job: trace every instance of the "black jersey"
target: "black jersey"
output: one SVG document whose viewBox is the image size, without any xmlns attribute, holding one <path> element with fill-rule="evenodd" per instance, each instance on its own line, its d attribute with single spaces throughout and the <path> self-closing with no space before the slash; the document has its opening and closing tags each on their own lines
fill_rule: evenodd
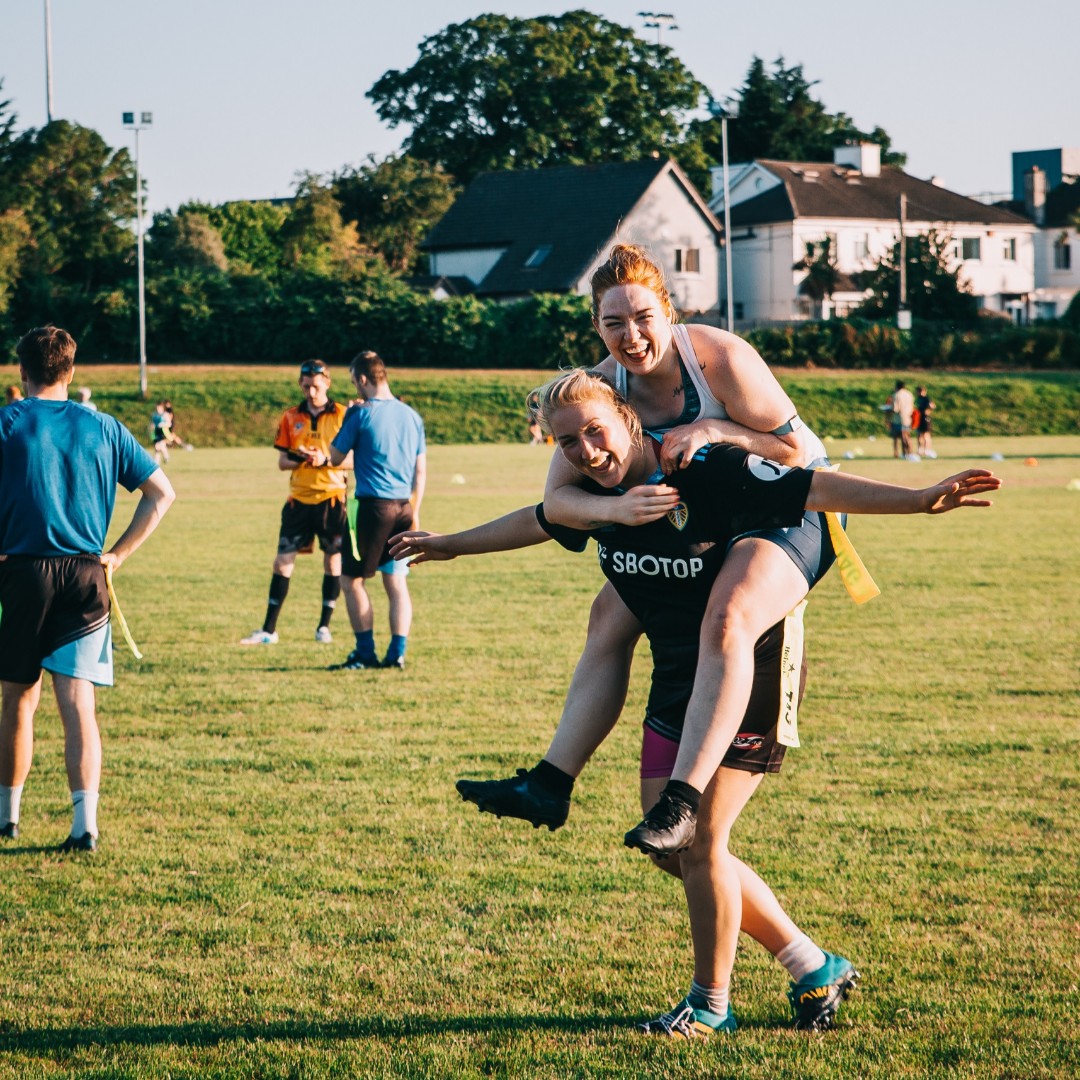
<svg viewBox="0 0 1080 1080">
<path fill-rule="evenodd" d="M 642 526 L 610 525 L 586 531 L 548 523 L 541 506 L 536 509 L 539 523 L 555 540 L 571 550 L 583 551 L 590 536 L 597 540 L 600 567 L 652 641 L 697 640 L 708 597 L 731 541 L 742 533 L 765 528 L 800 526 L 813 471 L 783 466 L 725 443 L 699 450 L 689 466 L 667 477 L 658 476 L 648 482 L 665 483 L 678 489 L 682 501 L 662 519 Z M 583 486 L 591 493 L 615 496 L 625 489 L 607 489 L 586 478 Z"/>
<path fill-rule="evenodd" d="M 678 741 L 695 677 L 701 624 L 710 593 L 731 541 L 742 533 L 763 528 L 798 526 L 802 519 L 813 471 L 786 467 L 723 443 L 698 452 L 689 466 L 669 477 L 651 477 L 649 482 L 666 482 L 678 489 L 682 498 L 678 506 L 658 522 L 637 526 L 613 525 L 585 531 L 548 523 L 541 505 L 537 507 L 538 522 L 555 539 L 570 550 L 583 551 L 590 535 L 597 540 L 600 566 L 624 602 L 644 627 L 653 655 L 653 670 L 645 723 L 666 738 Z M 782 620 L 764 633 L 755 645 L 755 685 L 747 715 L 763 732 L 775 726 L 785 626 Z M 592 493 L 614 495 L 623 493 L 586 480 L 585 487 Z"/>
</svg>

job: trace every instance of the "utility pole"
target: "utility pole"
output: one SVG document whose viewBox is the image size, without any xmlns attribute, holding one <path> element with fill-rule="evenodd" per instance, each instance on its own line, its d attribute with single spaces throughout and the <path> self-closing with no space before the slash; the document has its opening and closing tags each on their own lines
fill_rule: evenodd
<svg viewBox="0 0 1080 1080">
<path fill-rule="evenodd" d="M 637 15 L 645 20 L 644 25 L 645 29 L 657 29 L 657 47 L 662 46 L 662 32 L 664 28 L 672 31 L 680 29 L 675 22 L 675 16 L 671 13 L 659 13 L 642 11 Z"/>
<path fill-rule="evenodd" d="M 44 0 L 45 32 L 46 73 L 47 105 L 47 122 L 52 123 L 54 114 L 53 107 L 52 45 L 51 36 L 51 13 L 50 0 Z"/>
<path fill-rule="evenodd" d="M 122 114 L 123 126 L 135 131 L 136 192 L 137 212 L 137 265 L 140 357 L 139 362 L 140 395 L 145 400 L 148 395 L 146 341 L 144 259 L 142 193 L 139 146 L 139 132 L 150 127 L 152 123 L 152 112 L 141 112 L 137 123 L 135 112 L 126 112 Z"/>
<path fill-rule="evenodd" d="M 727 121 L 738 117 L 737 107 L 729 103 L 726 107 L 715 101 L 710 101 L 709 110 L 712 116 L 721 119 L 722 160 L 722 175 L 724 206 L 725 285 L 726 289 L 726 319 L 728 332 L 734 332 L 733 288 L 732 277 L 732 246 L 730 212 L 729 168 L 728 159 Z"/>
<path fill-rule="evenodd" d="M 906 252 L 905 222 L 906 218 L 906 196 L 901 192 L 898 201 L 898 212 L 900 233 L 899 242 L 899 283 L 897 321 L 898 328 L 902 330 L 911 330 L 912 316 L 907 307 Z"/>
</svg>

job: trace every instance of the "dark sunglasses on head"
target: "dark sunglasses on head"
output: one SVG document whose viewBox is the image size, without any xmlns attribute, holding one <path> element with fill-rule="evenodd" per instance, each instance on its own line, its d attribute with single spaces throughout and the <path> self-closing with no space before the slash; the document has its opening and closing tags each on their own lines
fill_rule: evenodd
<svg viewBox="0 0 1080 1080">
<path fill-rule="evenodd" d="M 300 376 L 309 376 L 321 374 L 325 374 L 327 370 L 325 365 L 321 362 L 317 361 L 309 361 L 302 364 L 300 370 Z"/>
</svg>

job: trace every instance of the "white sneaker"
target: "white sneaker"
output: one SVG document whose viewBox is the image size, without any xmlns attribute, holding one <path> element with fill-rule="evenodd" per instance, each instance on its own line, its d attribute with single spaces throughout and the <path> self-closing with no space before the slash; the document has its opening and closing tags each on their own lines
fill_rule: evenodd
<svg viewBox="0 0 1080 1080">
<path fill-rule="evenodd" d="M 325 626 L 319 626 L 315 632 L 315 641 L 324 644 L 330 644 L 333 640 L 329 627 Z"/>
<path fill-rule="evenodd" d="M 927 450 L 923 456 L 929 459 L 937 459 L 938 456 L 935 450 Z"/>
<path fill-rule="evenodd" d="M 245 646 L 258 645 L 272 645 L 278 643 L 278 635 L 276 632 L 270 633 L 260 629 L 255 631 L 247 637 L 241 640 L 240 644 Z"/>
</svg>

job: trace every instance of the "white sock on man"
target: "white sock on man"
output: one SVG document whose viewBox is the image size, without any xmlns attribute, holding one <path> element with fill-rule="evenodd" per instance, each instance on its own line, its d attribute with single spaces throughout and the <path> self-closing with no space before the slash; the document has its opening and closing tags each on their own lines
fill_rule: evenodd
<svg viewBox="0 0 1080 1080">
<path fill-rule="evenodd" d="M 96 838 L 98 834 L 97 819 L 97 812 L 99 793 L 95 791 L 78 790 L 71 793 L 73 808 L 73 822 L 70 834 L 78 840 L 88 832 Z"/>
<path fill-rule="evenodd" d="M 21 800 L 24 785 L 12 786 L 6 786 L 0 785 L 0 825 L 19 821 Z"/>
<path fill-rule="evenodd" d="M 721 1017 L 726 1017 L 729 1007 L 729 985 L 717 986 L 700 984 L 696 979 L 692 979 L 691 987 L 688 997 L 691 1005 L 696 1008 L 705 1008 Z"/>
<path fill-rule="evenodd" d="M 824 952 L 806 934 L 799 934 L 776 954 L 776 958 L 788 971 L 793 981 L 797 983 L 804 977 L 821 968 L 827 962 Z"/>
</svg>

